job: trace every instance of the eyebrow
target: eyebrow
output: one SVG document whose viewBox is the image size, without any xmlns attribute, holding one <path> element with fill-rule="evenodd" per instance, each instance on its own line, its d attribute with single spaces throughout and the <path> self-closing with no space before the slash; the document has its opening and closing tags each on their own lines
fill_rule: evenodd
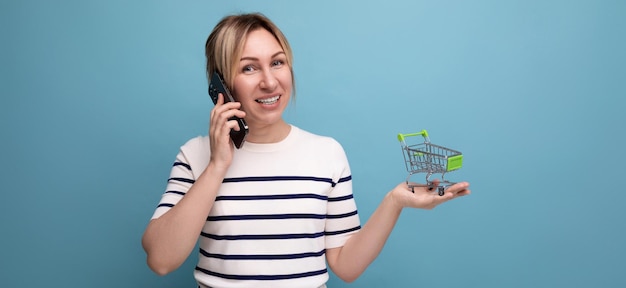
<svg viewBox="0 0 626 288">
<path fill-rule="evenodd" d="M 245 60 L 249 60 L 258 61 L 259 59 L 255 57 L 243 57 L 239 60 L 241 61 Z M 285 55 L 287 54 L 283 51 L 278 51 L 280 52 L 277 52 L 270 57 L 273 58 L 274 58 L 281 54 L 285 54 Z"/>
</svg>

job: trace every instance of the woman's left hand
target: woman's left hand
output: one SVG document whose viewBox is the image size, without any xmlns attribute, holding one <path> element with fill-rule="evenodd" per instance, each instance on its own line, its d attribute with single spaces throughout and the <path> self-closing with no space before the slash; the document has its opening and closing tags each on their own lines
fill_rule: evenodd
<svg viewBox="0 0 626 288">
<path fill-rule="evenodd" d="M 427 186 L 416 186 L 411 189 L 406 182 L 404 182 L 396 186 L 391 192 L 394 201 L 399 208 L 412 207 L 410 208 L 432 209 L 445 202 L 455 198 L 468 195 L 471 193 L 468 182 L 460 182 L 446 188 L 444 195 L 439 196 L 437 192 L 437 187 L 439 184 L 439 180 L 435 180 L 432 184 L 433 189 L 431 189 Z M 410 184 L 415 185 L 418 183 L 411 183 Z"/>
</svg>

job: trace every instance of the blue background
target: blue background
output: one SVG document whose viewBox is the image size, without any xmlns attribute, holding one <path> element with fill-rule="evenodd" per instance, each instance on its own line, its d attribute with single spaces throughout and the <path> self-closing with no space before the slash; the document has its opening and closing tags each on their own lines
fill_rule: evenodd
<svg viewBox="0 0 626 288">
<path fill-rule="evenodd" d="M 139 240 L 158 202 L 179 146 L 192 137 L 206 133 L 211 103 L 206 93 L 203 46 L 212 27 L 226 14 L 259 11 L 272 18 L 288 37 L 295 54 L 297 101 L 284 113 L 289 122 L 310 131 L 334 137 L 343 144 L 352 165 L 356 201 L 364 223 L 387 192 L 407 176 L 396 134 L 428 129 L 432 142 L 463 151 L 465 158 L 463 169 L 448 175 L 450 179 L 470 181 L 473 195 L 447 203 L 431 211 L 405 210 L 380 256 L 356 282 L 347 285 L 332 275 L 329 287 L 625 287 L 626 247 L 624 200 L 626 80 L 626 1 L 423 1 L 401 0 L 377 1 L 76 1 L 1 1 L 0 6 L 0 82 L 2 182 L 0 281 L 2 287 L 52 286 L 59 287 L 195 287 L 192 272 L 197 257 L 193 254 L 181 269 L 162 278 L 148 270 Z"/>
</svg>

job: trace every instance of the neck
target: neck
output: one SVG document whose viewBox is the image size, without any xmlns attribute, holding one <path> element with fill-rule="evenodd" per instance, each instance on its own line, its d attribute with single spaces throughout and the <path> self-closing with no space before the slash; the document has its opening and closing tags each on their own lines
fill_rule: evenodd
<svg viewBox="0 0 626 288">
<path fill-rule="evenodd" d="M 247 136 L 246 141 L 253 143 L 274 143 L 279 142 L 286 138 L 291 130 L 291 126 L 282 119 L 279 122 L 268 125 L 249 125 L 249 132 Z"/>
</svg>

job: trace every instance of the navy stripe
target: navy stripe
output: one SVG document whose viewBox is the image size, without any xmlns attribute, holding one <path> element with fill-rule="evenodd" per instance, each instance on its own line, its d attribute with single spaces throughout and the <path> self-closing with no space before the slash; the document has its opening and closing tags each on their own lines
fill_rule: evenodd
<svg viewBox="0 0 626 288">
<path fill-rule="evenodd" d="M 185 192 L 177 191 L 167 191 L 164 193 L 169 193 L 183 195 L 183 197 L 186 193 Z"/>
<path fill-rule="evenodd" d="M 342 178 L 339 179 L 338 183 L 346 182 L 351 180 L 352 178 L 350 174 L 349 176 Z"/>
<path fill-rule="evenodd" d="M 185 167 L 189 170 L 192 170 L 190 165 L 186 163 L 180 162 L 176 162 L 172 165 L 175 166 L 181 166 Z"/>
<path fill-rule="evenodd" d="M 195 180 L 186 178 L 174 177 L 168 179 L 168 182 L 172 180 L 183 182 L 190 183 L 192 184 L 195 183 Z"/>
<path fill-rule="evenodd" d="M 253 182 L 274 181 L 308 181 L 325 182 L 330 184 L 333 186 L 336 184 L 330 178 L 326 178 L 305 176 L 269 176 L 265 177 L 248 177 L 226 178 L 223 181 L 223 183 L 244 182 Z"/>
<path fill-rule="evenodd" d="M 325 250 L 317 252 L 302 253 L 294 254 L 270 255 L 234 255 L 216 254 L 210 253 L 200 248 L 200 253 L 205 257 L 221 259 L 226 260 L 282 260 L 297 259 L 313 257 L 319 257 L 324 255 Z"/>
<path fill-rule="evenodd" d="M 217 216 L 209 216 L 206 221 L 216 221 L 239 220 L 266 220 L 289 219 L 325 219 L 327 215 L 323 214 L 315 214 L 297 213 L 292 214 L 279 214 L 257 215 L 239 215 Z"/>
<path fill-rule="evenodd" d="M 292 239 L 296 239 L 317 238 L 322 237 L 326 234 L 324 232 L 314 233 L 286 234 L 278 234 L 250 235 L 217 235 L 201 232 L 201 236 L 216 240 L 277 240 Z"/>
<path fill-rule="evenodd" d="M 353 194 L 350 194 L 350 195 L 339 197 L 328 198 L 328 201 L 331 202 L 343 201 L 346 200 L 351 199 L 353 198 Z"/>
<path fill-rule="evenodd" d="M 173 207 L 176 205 L 167 203 L 163 203 L 161 204 L 160 204 L 156 207 Z"/>
<path fill-rule="evenodd" d="M 289 194 L 287 195 L 251 195 L 229 196 L 220 196 L 216 197 L 216 201 L 227 200 L 270 200 L 291 199 L 300 199 L 309 198 L 323 200 L 328 200 L 327 196 L 315 194 Z"/>
<path fill-rule="evenodd" d="M 327 218 L 330 219 L 336 219 L 348 217 L 355 215 L 357 215 L 357 210 L 355 210 L 353 211 L 348 213 L 342 214 L 327 215 Z"/>
<path fill-rule="evenodd" d="M 326 268 L 322 270 L 301 273 L 293 274 L 271 275 L 236 275 L 224 274 L 215 272 L 196 266 L 195 270 L 199 271 L 208 275 L 209 275 L 226 279 L 239 280 L 282 280 L 309 277 L 320 275 L 327 273 L 327 269 Z"/>
<path fill-rule="evenodd" d="M 337 231 L 329 231 L 325 232 L 325 235 L 329 236 L 341 234 L 355 231 L 359 230 L 361 227 L 360 225 L 349 229 Z"/>
</svg>

